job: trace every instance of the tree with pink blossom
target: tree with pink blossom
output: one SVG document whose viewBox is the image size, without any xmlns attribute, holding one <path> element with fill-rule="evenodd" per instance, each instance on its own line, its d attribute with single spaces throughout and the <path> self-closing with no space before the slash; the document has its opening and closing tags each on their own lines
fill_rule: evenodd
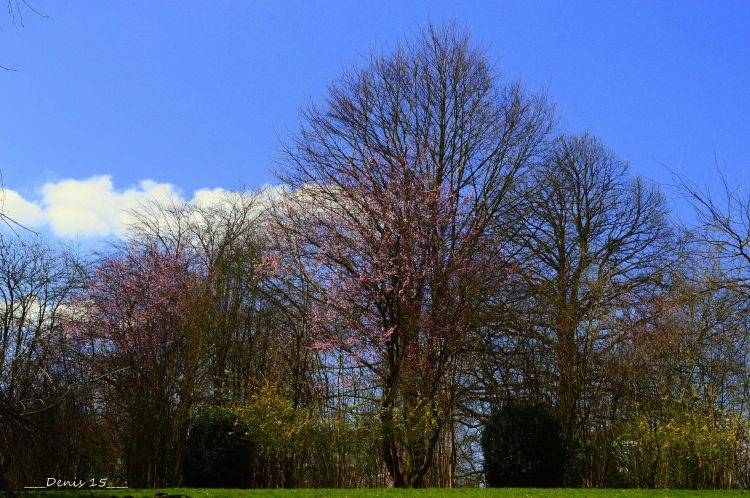
<svg viewBox="0 0 750 498">
<path fill-rule="evenodd" d="M 93 373 L 102 379 L 101 394 L 107 406 L 104 415 L 119 436 L 125 460 L 124 464 L 127 481 L 130 486 L 161 486 L 173 483 L 179 478 L 180 440 L 190 407 L 196 396 L 195 390 L 200 343 L 197 331 L 200 323 L 198 291 L 201 279 L 183 252 L 167 252 L 155 245 L 134 245 L 101 259 L 96 265 L 85 289 L 73 298 L 66 325 L 68 337 L 77 343 L 82 359 L 89 363 Z"/>
<path fill-rule="evenodd" d="M 493 290 L 514 268 L 502 249 L 509 235 L 502 222 L 515 198 L 517 178 L 539 157 L 551 128 L 550 111 L 543 98 L 525 94 L 518 84 L 503 84 L 480 50 L 471 47 L 466 33 L 450 26 L 428 28 L 412 42 L 401 44 L 390 55 L 374 56 L 367 67 L 347 73 L 332 86 L 324 106 L 311 106 L 303 112 L 303 127 L 286 148 L 286 160 L 280 176 L 292 190 L 277 204 L 277 223 L 271 230 L 277 244 L 277 254 L 268 256 L 268 268 L 280 278 L 305 284 L 305 316 L 317 349 L 347 356 L 370 380 L 378 401 L 382 457 L 395 487 L 422 487 L 434 461 L 436 445 L 451 423 L 455 404 L 457 367 L 464 362 Z"/>
</svg>

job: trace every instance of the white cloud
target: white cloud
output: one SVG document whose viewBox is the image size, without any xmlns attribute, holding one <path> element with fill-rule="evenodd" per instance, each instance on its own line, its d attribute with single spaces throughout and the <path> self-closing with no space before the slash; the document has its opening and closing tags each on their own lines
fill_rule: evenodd
<svg viewBox="0 0 750 498">
<path fill-rule="evenodd" d="M 28 201 L 16 192 L 8 189 L 0 189 L 0 212 L 12 220 L 25 226 L 36 226 L 43 223 L 44 218 L 42 209 L 37 202 Z"/>
<path fill-rule="evenodd" d="M 37 199 L 26 199 L 15 191 L 7 189 L 1 190 L 0 205 L 0 212 L 31 228 L 47 227 L 56 235 L 62 237 L 91 237 L 124 236 L 131 218 L 130 211 L 145 203 L 153 201 L 178 204 L 185 201 L 180 192 L 173 184 L 156 182 L 152 180 L 141 180 L 136 186 L 121 190 L 115 188 L 111 176 L 103 175 L 82 180 L 68 179 L 44 184 L 39 191 Z M 209 189 L 205 188 L 194 192 L 190 202 L 202 206 L 220 205 L 227 204 L 233 193 L 220 188 Z"/>
<path fill-rule="evenodd" d="M 46 183 L 41 190 L 41 203 L 43 207 L 45 220 L 56 235 L 65 237 L 82 236 L 97 236 L 122 235 L 129 217 L 128 210 L 135 208 L 147 201 L 152 200 L 166 201 L 180 198 L 174 186 L 166 183 L 158 183 L 151 180 L 142 180 L 138 186 L 121 191 L 116 191 L 110 176 L 96 176 L 85 180 L 65 180 L 54 183 Z"/>
<path fill-rule="evenodd" d="M 193 193 L 193 198 L 191 202 L 200 207 L 206 207 L 221 204 L 226 204 L 229 200 L 228 196 L 229 192 L 221 188 L 215 188 L 213 189 L 201 189 Z"/>
</svg>

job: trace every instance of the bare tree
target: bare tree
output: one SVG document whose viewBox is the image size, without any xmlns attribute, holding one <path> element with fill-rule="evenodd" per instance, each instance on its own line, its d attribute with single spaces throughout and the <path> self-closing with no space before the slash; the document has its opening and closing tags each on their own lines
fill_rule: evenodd
<svg viewBox="0 0 750 498">
<path fill-rule="evenodd" d="M 10 487 L 4 476 L 6 472 L 14 473 L 17 481 L 19 471 L 28 470 L 27 462 L 20 461 L 25 449 L 39 448 L 30 442 L 43 436 L 48 443 L 66 444 L 39 423 L 39 417 L 63 403 L 76 386 L 76 379 L 70 376 L 65 365 L 66 346 L 62 339 L 61 316 L 65 303 L 72 291 L 80 286 L 80 274 L 78 264 L 73 256 L 48 246 L 37 239 L 29 240 L 14 236 L 0 235 L 0 428 L 0 482 L 5 488 L 6 493 L 10 493 Z"/>
<path fill-rule="evenodd" d="M 717 172 L 721 185 L 721 192 L 718 196 L 706 189 L 702 189 L 686 178 L 675 175 L 677 188 L 693 207 L 696 215 L 696 224 L 689 229 L 694 242 L 693 249 L 711 260 L 716 261 L 717 267 L 724 275 L 722 285 L 735 288 L 750 297 L 750 196 L 743 186 L 732 187 L 723 173 Z"/>
<path fill-rule="evenodd" d="M 618 330 L 617 323 L 624 310 L 636 305 L 643 292 L 657 283 L 662 271 L 670 260 L 668 246 L 670 235 L 663 196 L 656 187 L 639 178 L 628 178 L 626 164 L 617 158 L 596 139 L 588 135 L 560 137 L 554 144 L 545 160 L 529 177 L 528 200 L 518 215 L 521 225 L 517 239 L 516 257 L 525 281 L 526 301 L 514 302 L 509 313 L 517 318 L 512 326 L 522 337 L 521 343 L 511 341 L 506 344 L 527 344 L 537 359 L 536 376 L 541 376 L 541 387 L 549 381 L 553 385 L 552 400 L 563 420 L 568 444 L 572 451 L 577 441 L 586 435 L 587 420 L 605 386 L 594 379 L 607 357 L 627 335 Z"/>
</svg>

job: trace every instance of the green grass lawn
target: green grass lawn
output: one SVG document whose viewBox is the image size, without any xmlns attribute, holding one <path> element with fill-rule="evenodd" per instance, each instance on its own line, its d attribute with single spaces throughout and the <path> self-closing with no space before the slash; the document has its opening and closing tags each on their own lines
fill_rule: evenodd
<svg viewBox="0 0 750 498">
<path fill-rule="evenodd" d="M 591 497 L 595 498 L 616 497 L 630 498 L 653 497 L 691 497 L 750 496 L 750 491 L 741 491 L 638 489 L 542 489 L 520 488 L 492 489 L 433 489 L 407 490 L 385 489 L 299 489 L 239 490 L 184 488 L 164 489 L 86 490 L 69 491 L 53 490 L 38 492 L 25 491 L 20 495 L 25 498 L 69 498 L 90 496 L 105 497 L 120 497 L 131 496 L 135 498 L 153 498 L 158 493 L 187 496 L 191 498 L 238 498 L 242 497 L 253 498 L 319 498 L 410 497 L 421 497 L 432 498 L 443 497 L 516 498 Z"/>
</svg>

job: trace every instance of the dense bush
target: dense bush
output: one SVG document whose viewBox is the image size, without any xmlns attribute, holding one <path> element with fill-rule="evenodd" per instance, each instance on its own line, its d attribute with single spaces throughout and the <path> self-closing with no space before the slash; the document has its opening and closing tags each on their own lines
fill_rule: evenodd
<svg viewBox="0 0 750 498">
<path fill-rule="evenodd" d="M 378 433 L 375 411 L 371 406 L 369 410 L 363 404 L 356 405 L 356 414 L 342 406 L 330 411 L 320 411 L 313 406 L 302 404 L 295 405 L 288 392 L 272 384 L 260 385 L 244 403 L 235 407 L 235 412 L 247 431 L 246 439 L 252 446 L 251 465 L 251 486 L 261 488 L 318 487 L 384 487 L 389 484 L 383 472 L 383 463 L 380 459 Z"/>
<path fill-rule="evenodd" d="M 313 415 L 308 409 L 294 404 L 287 393 L 281 392 L 276 385 L 268 384 L 258 388 L 243 404 L 237 407 L 235 412 L 246 429 L 247 438 L 253 447 L 251 480 L 254 487 L 297 487 L 302 477 L 304 467 L 307 463 L 306 449 L 315 435 L 313 429 Z"/>
<path fill-rule="evenodd" d="M 250 486 L 251 468 L 251 448 L 245 436 L 246 428 L 231 411 L 222 408 L 210 407 L 198 412 L 192 420 L 188 430 L 183 470 L 185 484 L 192 487 L 242 488 Z"/>
<path fill-rule="evenodd" d="M 494 409 L 485 427 L 481 441 L 484 457 L 484 472 L 488 486 L 496 487 L 552 487 L 561 485 L 564 462 L 564 452 L 561 434 L 561 425 L 558 419 L 543 405 L 528 403 L 506 403 Z"/>
<path fill-rule="evenodd" d="M 625 485 L 635 487 L 666 488 L 712 488 L 727 489 L 743 482 L 742 436 L 746 428 L 746 420 L 729 414 L 716 411 L 706 411 L 699 408 L 686 406 L 670 406 L 666 403 L 649 407 L 636 407 L 634 416 L 622 425 L 617 447 L 618 467 Z"/>
</svg>

